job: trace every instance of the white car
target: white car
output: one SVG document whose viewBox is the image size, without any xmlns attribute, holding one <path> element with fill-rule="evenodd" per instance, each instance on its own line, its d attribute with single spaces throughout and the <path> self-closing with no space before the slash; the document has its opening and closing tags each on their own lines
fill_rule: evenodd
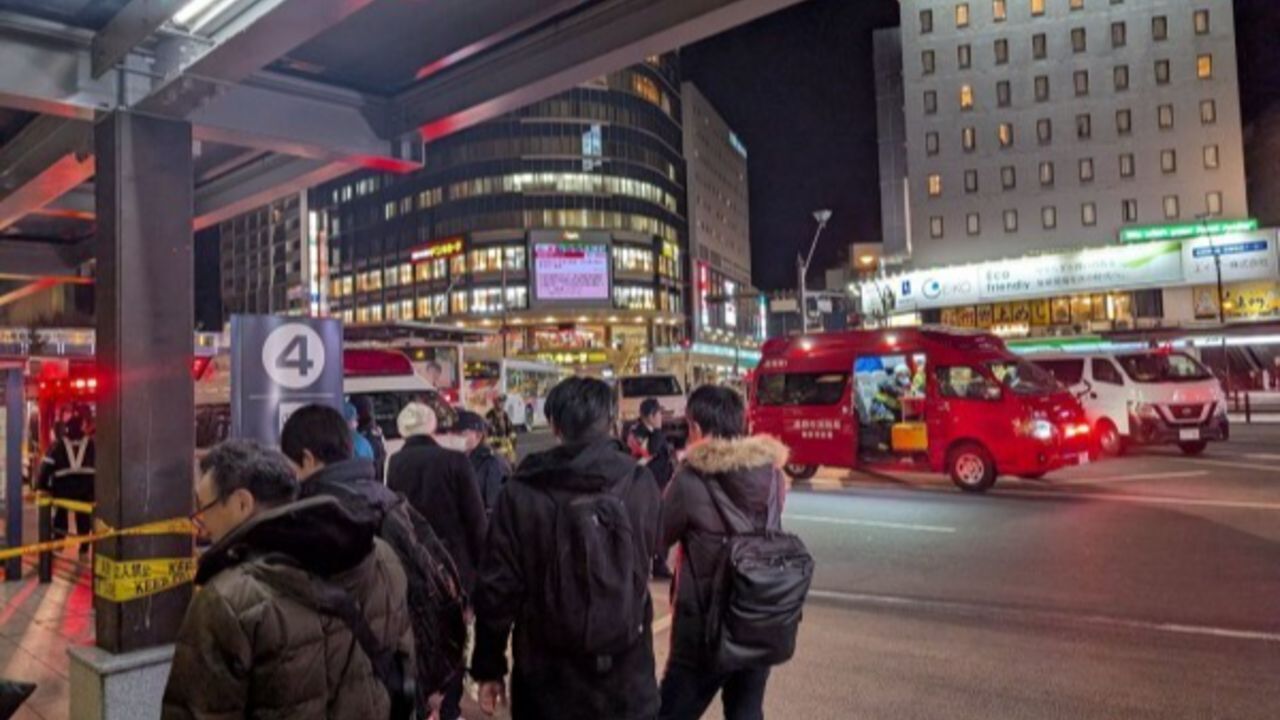
<svg viewBox="0 0 1280 720">
<path fill-rule="evenodd" d="M 1198 361 L 1186 353 L 1153 350 L 1121 353 L 1039 354 L 1027 358 L 1051 373 L 1080 399 L 1094 432 L 1099 451 L 1104 455 L 1118 456 L 1129 445 L 1177 445 L 1186 455 L 1202 454 L 1210 441 L 1225 441 L 1230 437 L 1226 398 L 1219 381 Z"/>
</svg>

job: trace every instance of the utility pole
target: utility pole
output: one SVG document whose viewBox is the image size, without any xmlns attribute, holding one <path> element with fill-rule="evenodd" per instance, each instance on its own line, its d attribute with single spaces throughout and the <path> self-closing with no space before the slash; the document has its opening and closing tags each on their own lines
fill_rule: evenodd
<svg viewBox="0 0 1280 720">
<path fill-rule="evenodd" d="M 1225 333 L 1226 326 L 1224 293 L 1221 260 L 1221 255 L 1208 225 L 1208 219 L 1213 217 L 1213 213 L 1207 212 L 1196 215 L 1201 224 L 1202 235 L 1208 238 L 1214 261 L 1216 277 L 1216 301 L 1219 323 L 1219 335 L 1221 340 L 1220 353 L 1222 357 L 1222 371 L 1226 390 L 1229 394 L 1231 389 L 1230 364 L 1227 349 Z"/>
<path fill-rule="evenodd" d="M 832 210 L 824 209 L 813 212 L 813 217 L 819 223 L 806 258 L 797 254 L 799 308 L 801 316 L 801 324 L 802 334 L 808 334 L 807 292 L 806 277 L 819 237 L 832 216 Z"/>
<path fill-rule="evenodd" d="M 508 352 L 508 347 L 507 328 L 508 321 L 507 276 L 506 249 L 504 248 L 500 256 L 501 270 L 501 308 L 502 312 L 500 332 L 502 336 L 502 356 L 506 359 Z"/>
</svg>

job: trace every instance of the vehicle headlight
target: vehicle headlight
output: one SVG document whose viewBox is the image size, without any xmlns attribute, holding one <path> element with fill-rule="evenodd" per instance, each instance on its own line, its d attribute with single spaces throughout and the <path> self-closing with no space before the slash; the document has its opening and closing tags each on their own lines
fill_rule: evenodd
<svg viewBox="0 0 1280 720">
<path fill-rule="evenodd" d="M 1141 418 L 1157 420 L 1161 419 L 1159 412 L 1156 406 L 1150 403 L 1130 402 L 1130 413 L 1135 416 Z"/>
<path fill-rule="evenodd" d="M 1048 441 L 1053 438 L 1054 430 L 1053 424 L 1049 421 L 1044 419 L 1037 418 L 1035 419 L 1015 421 L 1015 429 L 1018 434 L 1031 437 L 1037 440 L 1044 441 Z"/>
</svg>

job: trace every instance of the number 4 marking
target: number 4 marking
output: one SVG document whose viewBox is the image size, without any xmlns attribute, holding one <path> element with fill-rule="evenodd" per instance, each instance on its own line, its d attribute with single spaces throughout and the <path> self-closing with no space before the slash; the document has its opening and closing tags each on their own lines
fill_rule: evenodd
<svg viewBox="0 0 1280 720">
<path fill-rule="evenodd" d="M 309 358 L 309 347 L 306 335 L 298 335 L 293 338 L 275 360 L 275 368 L 295 370 L 301 378 L 306 378 L 316 363 Z"/>
</svg>

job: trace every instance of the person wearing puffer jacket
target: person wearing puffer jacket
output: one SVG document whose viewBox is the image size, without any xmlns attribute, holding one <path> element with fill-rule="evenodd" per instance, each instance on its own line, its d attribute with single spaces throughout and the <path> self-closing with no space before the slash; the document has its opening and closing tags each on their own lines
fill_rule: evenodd
<svg viewBox="0 0 1280 720">
<path fill-rule="evenodd" d="M 769 436 L 746 436 L 746 409 L 741 396 L 728 387 L 704 386 L 692 392 L 686 407 L 690 442 L 684 461 L 667 488 L 663 500 L 663 548 L 680 545 L 671 595 L 674 603 L 671 650 L 661 686 L 662 704 L 659 720 L 698 720 L 719 692 L 722 696 L 725 720 L 762 720 L 764 693 L 771 668 L 764 666 L 721 675 L 707 670 L 713 663 L 707 647 L 705 609 L 711 606 L 714 594 L 724 591 L 714 583 L 721 559 L 722 539 L 729 532 L 708 490 L 708 482 L 715 479 L 731 502 L 758 527 L 772 521 L 778 530 L 786 491 L 780 468 L 787 462 L 788 448 Z"/>
</svg>

